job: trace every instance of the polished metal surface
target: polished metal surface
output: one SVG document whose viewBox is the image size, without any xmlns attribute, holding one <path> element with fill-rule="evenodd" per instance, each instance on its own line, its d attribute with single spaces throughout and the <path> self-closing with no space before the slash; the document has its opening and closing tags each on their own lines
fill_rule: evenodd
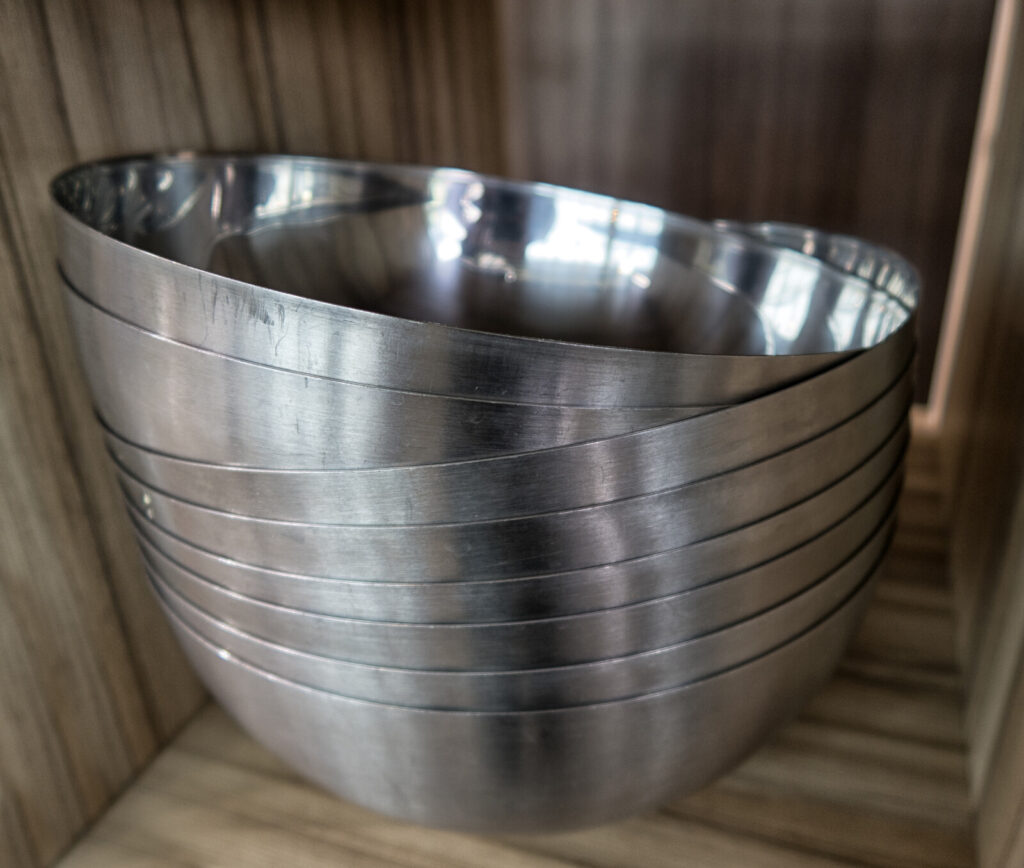
<svg viewBox="0 0 1024 868">
<path fill-rule="evenodd" d="M 190 500 L 227 511 L 287 520 L 369 524 L 412 524 L 493 519 L 588 506 L 678 486 L 733 469 L 801 443 L 836 426 L 874 401 L 909 363 L 913 346 L 910 332 L 900 332 L 870 353 L 865 353 L 813 379 L 765 397 L 683 421 L 622 436 L 518 455 L 434 465 L 320 473 L 263 472 L 200 462 L 176 461 L 114 440 L 111 447 L 116 460 L 158 490 L 187 494 Z M 103 415 L 130 418 L 141 414 L 133 408 L 150 393 L 160 372 L 112 365 L 111 378 L 126 385 L 115 393 L 105 387 L 97 398 Z M 226 390 L 213 397 L 203 396 L 204 414 L 178 413 L 168 407 L 156 409 L 174 431 L 177 416 L 193 419 L 179 423 L 193 433 L 209 423 L 210 404 L 220 400 L 231 405 L 231 393 Z M 280 437 L 306 450 L 307 439 L 281 425 Z M 321 442 L 314 429 L 308 438 Z"/>
<path fill-rule="evenodd" d="M 900 254 L 874 243 L 868 244 L 853 236 L 826 232 L 801 225 L 776 222 L 747 223 L 738 221 L 718 220 L 714 225 L 727 231 L 749 236 L 773 245 L 783 247 L 806 254 L 846 273 L 854 274 L 875 286 L 883 286 L 909 309 L 916 308 L 920 275 Z"/>
<path fill-rule="evenodd" d="M 103 308 L 150 330 L 227 355 L 301 372 L 407 391 L 530 404 L 669 407 L 729 403 L 780 387 L 833 365 L 851 351 L 873 346 L 907 324 L 916 288 L 896 273 L 875 285 L 806 256 L 649 207 L 555 187 L 508 182 L 464 172 L 288 157 L 185 156 L 111 161 L 72 169 L 53 182 L 63 271 L 77 288 Z"/>
<path fill-rule="evenodd" d="M 742 759 L 831 675 L 867 601 L 868 584 L 843 606 L 803 634 L 751 662 L 689 685 L 625 700 L 544 711 L 475 712 L 416 709 L 347 698 L 270 675 L 203 638 L 171 613 L 170 619 L 186 653 L 212 693 L 252 735 L 288 761 L 295 769 L 336 793 L 379 811 L 423 824 L 490 832 L 539 831 L 598 824 L 651 808 L 682 793 L 698 789 Z"/>
<path fill-rule="evenodd" d="M 650 601 L 673 603 L 674 594 L 680 604 L 671 608 L 682 629 L 688 622 L 708 630 L 772 605 L 818 575 L 824 575 L 852 553 L 882 519 L 899 490 L 901 475 L 898 465 L 906 437 L 904 428 L 865 463 L 823 492 L 791 508 L 736 531 L 668 551 L 594 568 L 508 580 L 401 583 L 350 581 L 271 571 L 205 552 L 170 534 L 130 506 L 140 545 L 154 557 L 164 556 L 176 567 L 243 596 L 304 611 L 370 621 L 391 621 L 432 625 L 436 636 L 445 624 L 540 620 L 539 632 L 506 632 L 501 642 L 530 642 L 547 648 L 559 622 L 545 627 L 545 619 L 612 609 Z M 213 612 L 230 614 L 230 598 L 221 605 L 206 599 Z M 858 504 L 848 515 L 848 503 Z M 614 618 L 630 612 L 621 608 Z M 635 629 L 644 631 L 642 620 Z"/>
<path fill-rule="evenodd" d="M 65 283 L 67 301 L 79 350 L 99 414 L 112 429 L 155 450 L 216 463 L 235 463 L 259 467 L 358 468 L 440 463 L 539 450 L 641 430 L 696 416 L 716 408 L 595 409 L 501 404 L 385 390 L 271 368 L 199 350 L 143 330 L 102 312 Z M 181 411 L 201 403 L 203 413 Z"/>
<path fill-rule="evenodd" d="M 314 643 L 317 653 L 307 653 L 292 646 L 270 642 L 220 620 L 176 592 L 150 564 L 149 575 L 160 600 L 193 629 L 218 646 L 268 672 L 313 687 L 354 698 L 413 707 L 480 711 L 531 710 L 563 707 L 616 700 L 679 686 L 751 660 L 806 630 L 846 601 L 873 573 L 892 533 L 892 515 L 859 550 L 836 570 L 772 608 L 720 629 L 622 657 L 602 658 L 589 663 L 513 671 L 443 671 L 367 665 L 331 657 L 320 642 Z"/>
<path fill-rule="evenodd" d="M 388 581 L 450 581 L 460 578 L 497 579 L 601 565 L 696 542 L 755 522 L 818 492 L 865 460 L 899 427 L 909 405 L 912 385 L 904 374 L 880 399 L 849 421 L 803 445 L 737 470 L 660 492 L 574 510 L 471 523 L 400 526 L 361 526 L 270 521 L 216 511 L 156 492 L 120 470 L 119 477 L 127 497 L 164 528 L 202 548 L 230 557 L 243 553 L 245 562 L 258 566 L 327 577 Z"/>
<path fill-rule="evenodd" d="M 891 534 L 892 513 L 833 571 L 823 576 L 801 577 L 801 584 L 770 606 L 759 606 L 745 617 L 740 606 L 731 612 L 727 594 L 703 607 L 686 594 L 620 609 L 537 622 L 475 625 L 404 625 L 326 617 L 259 603 L 224 592 L 179 569 L 151 551 L 146 556 L 148 573 L 164 603 L 196 630 L 225 649 L 274 674 L 351 697 L 418 707 L 506 710 L 557 707 L 618 699 L 677 686 L 749 660 L 802 632 L 842 602 L 875 569 Z M 700 616 L 709 609 L 718 617 L 701 624 Z M 732 588 L 744 579 L 730 580 Z"/>
<path fill-rule="evenodd" d="M 459 171 L 290 157 L 184 155 L 113 160 L 73 168 L 53 183 L 61 275 L 78 349 L 152 585 L 188 655 L 215 696 L 264 742 L 305 774 L 362 804 L 419 822 L 488 831 L 532 831 L 597 823 L 644 809 L 707 782 L 760 742 L 831 670 L 856 623 L 891 535 L 907 437 L 918 275 L 898 254 L 856 239 L 787 224 L 707 224 L 637 204 L 550 186 L 512 182 Z"/>
</svg>

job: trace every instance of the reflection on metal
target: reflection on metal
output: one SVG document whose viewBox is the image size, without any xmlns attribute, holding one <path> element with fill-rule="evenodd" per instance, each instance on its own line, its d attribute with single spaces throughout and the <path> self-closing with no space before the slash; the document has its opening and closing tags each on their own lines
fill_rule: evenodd
<svg viewBox="0 0 1024 868">
<path fill-rule="evenodd" d="M 298 158 L 190 156 L 113 161 L 75 168 L 54 181 L 62 279 L 85 371 L 155 589 L 184 647 L 211 690 L 252 732 L 304 773 L 346 797 L 413 821 L 493 832 L 564 828 L 622 817 L 707 782 L 752 749 L 829 674 L 858 618 L 889 537 L 906 441 L 917 280 L 912 268 L 889 251 L 849 238 L 781 224 L 706 224 L 637 204 L 555 187 L 508 182 L 464 172 Z"/>
</svg>

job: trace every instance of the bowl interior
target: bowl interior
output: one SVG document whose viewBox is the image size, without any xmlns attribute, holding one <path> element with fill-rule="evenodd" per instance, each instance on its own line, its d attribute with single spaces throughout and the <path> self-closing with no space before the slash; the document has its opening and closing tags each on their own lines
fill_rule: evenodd
<svg viewBox="0 0 1024 868">
<path fill-rule="evenodd" d="M 92 228 L 135 247 L 187 265 L 301 297 L 374 312 L 488 332 L 648 350 L 747 355 L 833 352 L 873 346 L 905 323 L 910 311 L 898 300 L 904 287 L 872 283 L 842 273 L 817 259 L 643 205 L 562 188 L 497 180 L 456 170 L 371 165 L 292 157 L 194 157 L 117 161 L 80 167 L 56 179 L 53 192 L 59 205 Z M 873 249 L 864 244 L 862 255 L 870 259 Z"/>
</svg>

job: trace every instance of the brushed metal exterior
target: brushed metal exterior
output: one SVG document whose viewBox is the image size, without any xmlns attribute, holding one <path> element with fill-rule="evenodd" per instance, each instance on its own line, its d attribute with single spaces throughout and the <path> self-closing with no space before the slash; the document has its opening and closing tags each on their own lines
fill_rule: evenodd
<svg viewBox="0 0 1024 868">
<path fill-rule="evenodd" d="M 274 642 L 216 617 L 179 590 L 175 578 L 165 582 L 162 572 L 150 561 L 146 569 L 161 602 L 190 627 L 229 653 L 259 668 L 306 685 L 353 698 L 415 707 L 485 711 L 534 710 L 617 700 L 679 686 L 748 661 L 799 634 L 848 601 L 875 570 L 891 536 L 893 522 L 891 514 L 863 545 L 834 571 L 812 582 L 793 596 L 750 617 L 693 635 L 670 620 L 671 606 L 664 606 L 666 622 L 654 625 L 644 635 L 643 650 L 564 665 L 513 670 L 457 670 L 424 668 L 435 661 L 409 655 L 419 665 L 403 669 L 400 654 L 388 658 L 391 665 L 362 663 L 334 656 L 335 646 L 315 630 L 308 631 L 309 642 Z M 596 654 L 617 654 L 616 643 L 606 640 Z M 475 625 L 462 629 L 465 644 L 472 644 Z M 596 627 L 588 635 L 599 642 L 609 634 Z M 569 620 L 560 625 L 567 634 L 577 625 Z M 350 624 L 338 623 L 337 633 L 346 632 Z M 558 643 L 565 646 L 572 640 L 567 637 Z"/>
<path fill-rule="evenodd" d="M 724 474 L 660 492 L 579 509 L 491 521 L 403 526 L 362 526 L 279 522 L 220 512 L 161 494 L 118 471 L 126 495 L 163 527 L 207 550 L 228 555 L 244 551 L 246 563 L 278 570 L 338 578 L 387 581 L 450 581 L 460 579 L 498 579 L 597 566 L 696 542 L 754 522 L 814 494 L 857 466 L 882 444 L 905 417 L 910 399 L 910 381 L 905 375 L 863 413 L 802 446 Z"/>
<path fill-rule="evenodd" d="M 744 617 L 786 597 L 812 576 L 825 573 L 853 551 L 882 518 L 899 491 L 901 479 L 900 459 L 906 430 L 901 430 L 861 467 L 825 491 L 767 519 L 707 540 L 627 561 L 579 570 L 509 580 L 436 583 L 393 583 L 352 581 L 270 571 L 206 552 L 165 531 L 129 504 L 140 545 L 155 558 L 166 557 L 172 565 L 247 597 L 305 611 L 360 620 L 428 624 L 439 634 L 446 624 L 541 621 L 585 613 L 596 613 L 651 602 L 672 607 L 676 618 L 712 629 L 720 620 Z M 531 641 L 527 634 L 511 634 L 508 640 Z M 859 504 L 850 514 L 841 515 L 851 500 Z M 230 613 L 229 603 L 210 611 Z"/>
<path fill-rule="evenodd" d="M 62 281 L 79 352 L 152 587 L 190 659 L 214 695 L 255 735 L 300 771 L 347 798 L 414 821 L 482 831 L 534 831 L 592 824 L 631 814 L 707 782 L 749 752 L 831 672 L 859 616 L 892 533 L 907 438 L 918 277 L 901 256 L 856 239 L 785 224 L 706 224 L 634 203 L 458 171 L 288 157 L 182 156 L 117 159 L 74 168 L 53 182 Z"/>
<path fill-rule="evenodd" d="M 75 168 L 53 182 L 63 271 L 95 303 L 129 321 L 206 349 L 299 372 L 408 391 L 512 402 L 604 407 L 710 405 L 744 399 L 818 372 L 854 349 L 873 346 L 906 323 L 913 286 L 899 273 L 877 288 L 814 259 L 645 206 L 555 187 L 509 182 L 464 172 L 286 157 L 182 157 L 117 160 Z M 531 247 L 553 235 L 572 252 L 568 256 Z M 828 325 L 838 309 L 850 325 L 842 335 Z M 780 299 L 769 291 L 773 277 L 790 289 Z M 801 308 L 806 321 L 794 330 L 790 319 Z M 509 335 L 558 337 L 558 343 Z M 500 335 L 472 331 L 481 324 Z M 642 350 L 649 343 L 670 354 Z M 304 249 L 312 236 L 323 240 Z"/>
<path fill-rule="evenodd" d="M 869 584 L 837 611 L 800 636 L 746 664 L 686 686 L 625 700 L 544 711 L 480 712 L 426 710 L 355 700 L 304 686 L 253 667 L 195 633 L 171 613 L 170 619 L 188 656 L 214 695 L 247 730 L 301 773 L 334 792 L 366 806 L 424 824 L 477 831 L 534 832 L 598 824 L 652 808 L 684 792 L 700 788 L 741 760 L 830 677 L 868 599 Z"/>
</svg>

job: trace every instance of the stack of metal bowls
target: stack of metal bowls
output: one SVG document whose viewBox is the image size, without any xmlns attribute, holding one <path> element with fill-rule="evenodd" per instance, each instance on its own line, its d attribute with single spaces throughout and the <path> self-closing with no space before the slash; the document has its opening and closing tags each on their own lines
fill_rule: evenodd
<svg viewBox="0 0 1024 868">
<path fill-rule="evenodd" d="M 828 677 L 855 625 L 891 533 L 907 431 L 916 277 L 899 256 L 856 240 L 786 225 L 707 224 L 641 205 L 560 188 L 503 181 L 459 171 L 272 156 L 183 156 L 116 160 L 74 168 L 54 181 L 61 274 L 82 361 L 152 584 L 183 646 L 209 689 L 250 732 L 303 773 L 349 799 L 420 823 L 481 830 L 524 831 L 594 824 L 647 808 L 705 784 L 741 759 Z"/>
</svg>

